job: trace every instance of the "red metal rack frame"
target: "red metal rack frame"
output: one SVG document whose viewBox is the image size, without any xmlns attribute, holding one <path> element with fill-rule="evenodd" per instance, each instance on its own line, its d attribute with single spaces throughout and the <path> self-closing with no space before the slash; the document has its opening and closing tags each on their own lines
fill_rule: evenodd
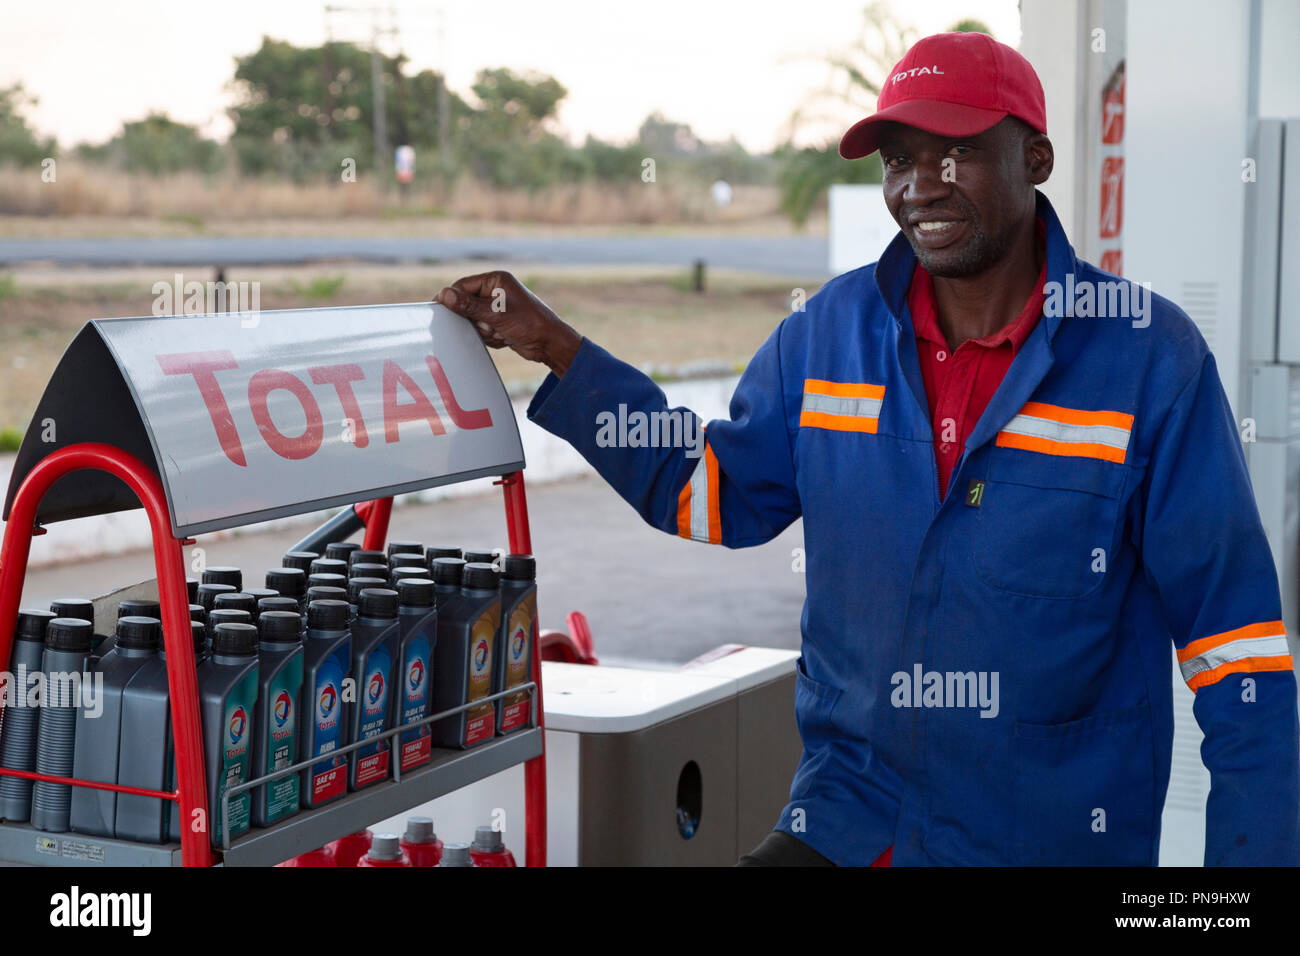
<svg viewBox="0 0 1300 956">
<path fill-rule="evenodd" d="M 122 480 L 139 499 L 150 521 L 166 652 L 178 789 L 171 793 L 0 768 L 1 775 L 133 794 L 178 802 L 182 821 L 202 821 L 204 826 L 183 825 L 180 839 L 183 866 L 210 866 L 215 861 L 209 834 L 210 808 L 206 805 L 205 778 L 197 685 L 182 546 L 193 541 L 173 536 L 165 493 L 157 473 L 138 458 L 115 447 L 100 443 L 82 443 L 55 450 L 32 468 L 15 495 L 0 547 L 0 670 L 8 672 L 15 629 L 33 536 L 41 532 L 35 521 L 41 500 L 55 482 L 70 472 L 96 468 Z M 542 753 L 525 764 L 526 866 L 546 866 L 546 782 L 544 736 Z M 516 553 L 532 553 L 523 476 L 516 471 L 495 482 L 503 486 L 510 551 Z M 357 504 L 356 510 L 365 525 L 364 548 L 383 551 L 391 513 L 392 497 Z M 539 729 L 544 729 L 539 641 L 535 641 L 532 650 L 533 678 L 538 685 L 536 710 Z"/>
</svg>

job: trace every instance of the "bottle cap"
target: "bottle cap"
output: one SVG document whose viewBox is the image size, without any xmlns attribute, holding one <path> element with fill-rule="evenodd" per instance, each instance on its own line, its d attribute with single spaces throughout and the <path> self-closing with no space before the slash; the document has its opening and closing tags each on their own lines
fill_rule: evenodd
<svg viewBox="0 0 1300 956">
<path fill-rule="evenodd" d="M 303 595 L 306 585 L 307 573 L 300 568 L 280 568 L 267 570 L 265 577 L 266 587 L 273 589 L 280 595 L 297 598 Z"/>
<path fill-rule="evenodd" d="M 359 549 L 361 545 L 355 542 L 343 541 L 341 542 L 334 542 L 327 544 L 324 556 L 328 558 L 342 560 L 346 561 L 351 552 Z"/>
<path fill-rule="evenodd" d="M 308 551 L 291 551 L 283 555 L 282 566 L 286 568 L 294 568 L 303 571 L 305 575 L 310 572 L 311 563 L 321 557 L 320 553 Z"/>
<path fill-rule="evenodd" d="M 91 649 L 93 629 L 91 622 L 79 618 L 57 617 L 48 622 L 46 634 L 46 649 L 58 651 L 87 652 Z"/>
<path fill-rule="evenodd" d="M 394 567 L 390 576 L 390 580 L 394 589 L 398 581 L 408 578 L 427 578 L 429 573 L 423 565 L 418 566 L 404 566 Z"/>
<path fill-rule="evenodd" d="M 58 599 L 50 604 L 50 610 L 58 617 L 79 619 L 94 624 L 94 610 L 92 601 L 79 598 Z"/>
<path fill-rule="evenodd" d="M 390 589 L 379 587 L 361 589 L 358 600 L 358 615 L 368 617 L 384 619 L 396 617 L 398 608 L 398 593 Z"/>
<path fill-rule="evenodd" d="M 480 563 L 495 564 L 497 557 L 496 553 L 490 550 L 467 550 L 464 554 L 464 560 L 468 563 Z"/>
<path fill-rule="evenodd" d="M 347 573 L 348 563 L 340 559 L 324 558 L 319 558 L 311 563 L 310 570 L 310 574 L 338 574 L 343 575 Z"/>
<path fill-rule="evenodd" d="M 381 551 L 361 549 L 352 551 L 348 558 L 348 565 L 359 563 L 379 563 L 387 565 L 387 557 L 385 553 Z"/>
<path fill-rule="evenodd" d="M 426 565 L 430 564 L 434 559 L 442 557 L 462 558 L 462 554 L 461 549 L 453 547 L 445 547 L 429 546 L 425 552 L 425 561 Z"/>
<path fill-rule="evenodd" d="M 435 585 L 460 587 L 466 561 L 462 559 L 449 557 L 434 558 L 430 563 L 430 568 Z"/>
<path fill-rule="evenodd" d="M 470 867 L 474 865 L 471 858 L 469 844 L 463 843 L 445 843 L 439 865 L 441 867 Z"/>
<path fill-rule="evenodd" d="M 222 593 L 236 593 L 238 589 L 232 585 L 220 583 L 211 583 L 205 582 L 198 587 L 198 602 L 209 611 L 213 609 L 216 596 Z"/>
<path fill-rule="evenodd" d="M 275 597 L 279 597 L 280 593 L 277 589 L 266 587 L 261 588 L 245 588 L 243 593 L 251 595 L 259 601 L 264 598 Z"/>
<path fill-rule="evenodd" d="M 212 650 L 214 654 L 230 656 L 252 656 L 256 654 L 258 641 L 258 629 L 251 624 L 247 623 L 223 622 L 215 626 L 212 638 Z"/>
<path fill-rule="evenodd" d="M 186 582 L 188 601 L 192 604 L 197 602 L 197 589 L 200 582 L 194 578 L 187 577 Z"/>
<path fill-rule="evenodd" d="M 321 573 L 310 575 L 307 580 L 308 587 L 327 586 L 345 588 L 347 579 L 342 575 L 331 573 Z"/>
<path fill-rule="evenodd" d="M 338 629 L 348 625 L 350 614 L 350 609 L 347 601 L 326 599 L 321 599 L 310 602 L 308 609 L 308 629 Z"/>
<path fill-rule="evenodd" d="M 54 612 L 37 609 L 25 609 L 19 611 L 16 624 L 15 640 L 44 643 L 47 625 L 58 616 Z"/>
<path fill-rule="evenodd" d="M 472 562 L 465 565 L 462 581 L 462 587 L 474 589 L 489 590 L 496 589 L 499 585 L 499 578 L 497 569 L 490 564 L 478 562 Z"/>
<path fill-rule="evenodd" d="M 209 613 L 206 625 L 206 629 L 209 636 L 214 635 L 216 626 L 222 623 L 252 623 L 252 615 L 241 609 L 226 608 L 224 609 L 215 609 Z"/>
<path fill-rule="evenodd" d="M 320 600 L 335 600 L 347 603 L 348 594 L 346 588 L 329 586 L 315 586 L 307 589 L 306 600 L 307 604 Z"/>
<path fill-rule="evenodd" d="M 535 558 L 529 554 L 510 554 L 504 558 L 504 578 L 511 580 L 536 580 L 536 565 Z"/>
<path fill-rule="evenodd" d="M 388 588 L 388 579 L 379 577 L 354 577 L 348 580 L 347 597 L 349 603 L 354 605 L 358 604 L 360 592 L 367 588 Z"/>
<path fill-rule="evenodd" d="M 196 659 L 200 653 L 206 651 L 207 636 L 205 624 L 198 621 L 191 621 L 191 631 Z"/>
<path fill-rule="evenodd" d="M 206 623 L 207 611 L 201 604 L 191 603 L 189 606 L 189 616 L 191 621 Z"/>
<path fill-rule="evenodd" d="M 117 610 L 118 619 L 127 616 L 141 616 L 161 619 L 160 602 L 156 600 L 145 600 L 129 599 L 119 602 Z"/>
<path fill-rule="evenodd" d="M 300 605 L 296 599 L 289 597 L 274 596 L 261 598 L 257 605 L 257 616 L 269 611 L 288 611 L 300 615 Z"/>
<path fill-rule="evenodd" d="M 214 609 L 227 609 L 232 608 L 247 611 L 251 616 L 257 611 L 257 598 L 245 592 L 225 592 L 215 596 L 213 604 Z"/>
<path fill-rule="evenodd" d="M 301 632 L 301 617 L 297 612 L 278 610 L 271 610 L 262 612 L 257 621 L 260 641 L 267 643 L 298 643 Z"/>
<path fill-rule="evenodd" d="M 402 838 L 406 843 L 415 844 L 434 843 L 436 839 L 432 818 L 423 816 L 412 816 L 407 819 L 406 830 Z"/>
<path fill-rule="evenodd" d="M 376 577 L 387 580 L 389 576 L 389 567 L 388 563 L 366 562 L 355 562 L 348 568 L 348 577 Z"/>
<path fill-rule="evenodd" d="M 155 649 L 159 646 L 161 638 L 161 622 L 157 617 L 140 615 L 126 615 L 117 619 L 116 630 L 116 644 L 120 647 L 139 649 Z"/>
<path fill-rule="evenodd" d="M 238 567 L 222 566 L 209 566 L 202 573 L 202 583 L 225 584 L 231 585 L 237 590 L 242 589 L 242 572 Z"/>
<path fill-rule="evenodd" d="M 386 554 L 391 559 L 393 555 L 398 554 L 414 553 L 422 556 L 425 548 L 421 542 L 413 541 L 395 541 L 388 542 L 386 549 Z"/>
<path fill-rule="evenodd" d="M 473 848 L 483 852 L 501 852 L 504 848 L 502 833 L 490 826 L 480 826 L 476 828 Z"/>
<path fill-rule="evenodd" d="M 402 854 L 399 838 L 396 834 L 388 833 L 375 833 L 372 839 L 367 855 L 373 859 L 389 861 L 400 859 Z"/>
<path fill-rule="evenodd" d="M 435 602 L 434 582 L 426 578 L 409 577 L 399 580 L 396 585 L 400 605 L 414 607 L 433 607 Z"/>
</svg>

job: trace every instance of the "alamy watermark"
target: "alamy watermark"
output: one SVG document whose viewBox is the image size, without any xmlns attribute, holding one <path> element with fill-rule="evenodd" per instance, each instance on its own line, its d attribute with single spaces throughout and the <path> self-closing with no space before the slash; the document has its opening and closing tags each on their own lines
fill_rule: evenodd
<svg viewBox="0 0 1300 956">
<path fill-rule="evenodd" d="M 1076 281 L 1074 273 L 1066 273 L 1064 284 L 1053 280 L 1045 282 L 1043 314 L 1048 317 L 1111 318 L 1131 319 L 1133 328 L 1146 328 L 1151 322 L 1151 284 L 1147 282 L 1139 283 L 1121 279 L 1097 281 Z"/>
<path fill-rule="evenodd" d="M 94 672 L 29 670 L 21 663 L 15 673 L 0 670 L 0 706 L 7 712 L 17 709 L 82 706 L 87 718 L 97 718 L 103 714 L 103 672 Z"/>
<path fill-rule="evenodd" d="M 955 672 L 924 671 L 922 663 L 917 662 L 911 672 L 897 671 L 891 677 L 891 704 L 897 708 L 943 707 L 954 708 L 978 708 L 980 718 L 995 718 L 1000 710 L 998 672 L 977 671 Z"/>
<path fill-rule="evenodd" d="M 598 447 L 641 448 L 685 448 L 686 458 L 699 458 L 703 453 L 705 442 L 705 431 L 702 421 L 691 412 L 677 409 L 647 413 L 639 410 L 628 411 L 627 405 L 620 403 L 616 412 L 606 410 L 597 413 L 595 421 L 597 427 L 596 442 Z"/>
</svg>

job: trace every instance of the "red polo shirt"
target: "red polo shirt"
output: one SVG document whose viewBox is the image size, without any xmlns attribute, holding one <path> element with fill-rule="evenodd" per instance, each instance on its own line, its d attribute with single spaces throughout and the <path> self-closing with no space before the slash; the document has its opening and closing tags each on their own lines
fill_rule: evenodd
<svg viewBox="0 0 1300 956">
<path fill-rule="evenodd" d="M 917 262 L 910 285 L 908 301 L 916 336 L 919 361 L 931 414 L 941 499 L 946 495 L 950 478 L 970 434 L 1001 382 L 1013 359 L 1036 326 L 1042 313 L 1046 272 L 1045 225 L 1040 218 L 1036 223 L 1036 235 L 1043 261 L 1035 289 L 1018 316 L 997 332 L 983 338 L 966 340 L 951 352 L 939 325 L 932 278 Z"/>
</svg>

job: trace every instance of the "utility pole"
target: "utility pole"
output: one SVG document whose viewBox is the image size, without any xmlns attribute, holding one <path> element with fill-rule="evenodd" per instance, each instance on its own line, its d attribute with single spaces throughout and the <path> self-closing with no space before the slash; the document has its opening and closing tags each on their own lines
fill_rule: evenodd
<svg viewBox="0 0 1300 956">
<path fill-rule="evenodd" d="M 374 144 L 376 181 L 380 188 L 386 188 L 392 156 L 389 148 L 381 39 L 386 36 L 392 38 L 397 36 L 395 8 L 387 7 L 389 21 L 386 27 L 381 25 L 382 8 L 375 6 L 358 7 L 331 5 L 324 5 L 327 41 L 332 41 L 332 31 L 330 27 L 330 15 L 335 13 L 368 14 L 371 20 L 371 35 L 372 131 Z"/>
</svg>

